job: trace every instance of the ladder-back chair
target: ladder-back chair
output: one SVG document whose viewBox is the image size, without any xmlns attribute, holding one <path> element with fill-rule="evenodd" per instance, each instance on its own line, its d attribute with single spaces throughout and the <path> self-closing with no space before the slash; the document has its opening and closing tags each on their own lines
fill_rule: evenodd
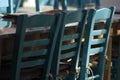
<svg viewBox="0 0 120 80">
<path fill-rule="evenodd" d="M 75 75 L 77 68 L 78 70 L 78 65 L 80 54 L 81 45 L 82 41 L 82 38 L 85 26 L 85 22 L 87 18 L 87 15 L 88 11 L 76 11 L 70 12 L 68 11 L 63 13 L 63 17 L 62 19 L 60 31 L 58 37 L 55 51 L 53 60 L 53 64 L 52 67 L 51 72 L 53 76 L 54 80 L 62 79 L 69 80 L 76 80 L 76 73 Z M 67 70 L 68 68 L 68 72 Z"/>
<path fill-rule="evenodd" d="M 37 78 L 34 79 L 34 76 L 38 70 L 39 75 L 36 76 L 39 78 L 37 79 L 44 80 L 49 80 L 50 74 L 50 70 L 52 62 L 53 54 L 55 47 L 57 35 L 59 31 L 59 27 L 60 19 L 61 19 L 59 14 L 52 14 L 54 15 L 46 14 L 38 14 L 30 16 L 26 15 L 23 14 L 18 17 L 16 27 L 17 28 L 16 31 L 15 41 L 14 50 L 13 58 L 12 75 L 11 80 L 27 80 L 27 78 L 23 79 L 25 78 L 20 75 L 22 75 L 26 77 L 26 74 L 22 74 L 22 70 L 27 69 L 30 71 L 33 69 L 35 68 L 36 71 L 35 72 L 33 75 L 30 75 L 33 74 L 29 72 L 28 74 L 29 80 L 33 80 L 32 79 L 33 76 L 33 79 L 36 80 Z M 47 37 L 43 37 L 36 39 L 26 40 L 25 36 L 27 35 L 26 30 L 29 29 L 29 28 L 35 30 L 33 29 L 37 29 L 37 33 L 40 29 L 41 33 L 42 33 L 46 32 L 43 30 L 48 29 L 49 29 L 48 33 Z M 30 70 L 28 69 L 32 69 Z M 33 36 L 33 33 L 32 34 Z"/>
<path fill-rule="evenodd" d="M 103 80 L 104 75 L 104 71 L 106 59 L 107 47 L 108 49 L 109 35 L 111 26 L 113 17 L 114 16 L 115 8 L 113 7 L 109 8 L 105 8 L 98 10 L 91 10 L 89 13 L 87 22 L 86 26 L 85 39 L 83 46 L 82 59 L 81 65 L 79 66 L 81 66 L 79 79 L 77 80 L 93 80 L 91 79 L 99 80 Z M 89 64 L 93 62 L 90 61 L 91 56 L 94 56 L 92 55 L 96 55 L 98 56 L 94 63 L 94 65 Z M 99 27 L 99 24 L 98 27 L 99 28 L 96 28 L 97 24 L 99 23 L 102 24 L 104 24 L 104 27 Z M 96 22 L 96 26 L 95 25 Z"/>
</svg>

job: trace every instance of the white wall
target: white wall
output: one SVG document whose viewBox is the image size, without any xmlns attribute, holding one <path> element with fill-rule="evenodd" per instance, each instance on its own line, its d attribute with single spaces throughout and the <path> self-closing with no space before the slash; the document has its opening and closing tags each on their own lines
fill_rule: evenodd
<svg viewBox="0 0 120 80">
<path fill-rule="evenodd" d="M 120 10 L 120 0 L 100 0 L 101 6 L 102 7 L 107 7 L 116 6 L 117 10 Z"/>
<path fill-rule="evenodd" d="M 25 7 L 35 7 L 35 0 L 26 0 L 23 5 Z"/>
</svg>

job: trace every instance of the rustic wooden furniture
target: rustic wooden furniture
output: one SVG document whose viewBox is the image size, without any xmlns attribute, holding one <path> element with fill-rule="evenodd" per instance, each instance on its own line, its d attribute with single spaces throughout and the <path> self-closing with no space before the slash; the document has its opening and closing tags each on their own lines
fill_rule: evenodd
<svg viewBox="0 0 120 80">
<path fill-rule="evenodd" d="M 107 50 L 108 46 L 109 39 L 110 29 L 112 23 L 113 15 L 114 17 L 115 8 L 113 7 L 109 8 L 104 8 L 96 11 L 94 10 L 90 11 L 90 14 L 92 15 L 88 15 L 88 19 L 87 23 L 88 22 L 86 26 L 86 30 L 85 41 L 83 45 L 82 60 L 81 66 L 80 75 L 78 80 L 92 80 L 90 79 L 103 80 L 104 78 L 104 71 L 106 59 Z M 90 56 L 92 55 L 99 55 L 98 59 L 95 61 L 97 61 L 97 65 L 93 66 L 94 67 L 90 68 Z M 96 21 L 101 22 L 105 23 L 103 28 L 96 28 L 95 23 Z M 90 74 L 89 72 L 90 70 Z M 100 36 L 101 35 L 103 36 Z"/>
<path fill-rule="evenodd" d="M 45 80 L 48 80 L 50 76 L 50 70 L 52 62 L 53 54 L 55 47 L 57 35 L 59 31 L 59 23 L 61 18 L 59 17 L 60 15 L 55 14 L 57 15 L 42 14 L 39 14 L 31 16 L 25 15 L 20 15 L 17 20 L 16 29 L 17 27 L 16 31 L 15 42 L 14 46 L 13 63 L 12 75 L 10 79 L 13 80 L 20 80 L 22 79 L 27 80 L 27 78 L 24 79 L 21 75 L 22 68 L 23 69 L 38 68 L 40 68 L 38 72 L 39 74 L 37 77 L 38 78 Z M 35 39 L 29 40 L 25 40 L 25 37 L 27 28 L 32 28 L 30 29 L 38 28 L 42 28 L 48 27 L 50 28 L 50 32 L 48 33 L 48 37 L 46 38 L 34 40 Z M 32 79 L 36 72 L 34 74 L 28 73 L 29 75 L 29 79 Z M 41 76 L 41 78 L 40 78 L 40 73 L 42 73 Z M 40 47 L 36 49 L 35 47 Z M 26 77 L 27 76 L 23 75 L 24 76 Z M 32 47 L 32 51 L 31 49 Z"/>
<path fill-rule="evenodd" d="M 74 80 L 78 79 L 76 77 L 76 70 L 78 67 L 79 60 L 80 56 L 80 52 L 82 40 L 82 38 L 84 31 L 85 25 L 87 18 L 87 13 L 89 12 L 85 11 L 79 11 L 67 12 L 67 11 L 63 13 L 63 17 L 62 19 L 60 31 L 58 36 L 57 43 L 54 55 L 55 57 L 53 59 L 53 63 L 51 72 L 55 80 L 61 79 L 70 80 Z M 70 69 L 68 68 L 66 68 L 62 74 L 59 72 L 61 67 L 65 65 L 64 64 L 69 65 L 70 65 Z M 65 30 L 68 28 L 68 31 L 72 29 L 73 29 L 75 30 L 71 33 L 69 33 L 65 34 Z M 68 24 L 72 24 L 70 23 L 76 23 L 78 24 L 74 26 L 68 27 L 67 26 Z M 67 70 L 68 69 L 68 73 L 65 73 Z M 68 60 L 72 59 L 71 60 L 71 61 Z"/>
</svg>

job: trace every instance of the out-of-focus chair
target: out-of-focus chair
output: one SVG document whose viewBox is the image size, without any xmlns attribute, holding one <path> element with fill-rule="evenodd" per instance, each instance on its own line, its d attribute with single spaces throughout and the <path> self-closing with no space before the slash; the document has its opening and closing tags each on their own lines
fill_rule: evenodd
<svg viewBox="0 0 120 80">
<path fill-rule="evenodd" d="M 18 17 L 16 27 L 17 25 L 16 33 L 14 49 L 13 60 L 12 72 L 12 76 L 10 76 L 10 79 L 13 80 L 34 80 L 32 79 L 38 80 L 36 79 L 44 80 L 48 80 L 50 77 L 50 71 L 52 62 L 53 54 L 55 47 L 57 35 L 59 31 L 60 25 L 59 25 L 61 20 L 60 15 L 60 14 L 51 15 L 49 14 L 37 14 L 35 15 L 30 16 L 26 15 L 21 15 Z M 28 40 L 25 39 L 26 33 L 26 31 L 28 28 L 33 29 L 37 28 L 41 30 L 40 28 L 49 28 L 48 35 L 48 37 L 36 39 Z M 27 48 L 32 48 L 34 47 L 35 49 L 29 49 Z M 28 70 L 28 74 L 27 72 L 26 70 Z M 26 72 L 23 71 L 25 70 Z M 36 48 L 37 46 L 37 50 Z"/>
<path fill-rule="evenodd" d="M 53 76 L 53 79 L 56 80 L 60 79 L 61 80 L 76 80 L 77 78 L 77 71 L 76 71 L 78 68 L 80 56 L 81 48 L 82 39 L 84 32 L 85 24 L 87 19 L 87 15 L 88 11 L 83 11 L 79 10 L 77 11 L 73 11 L 71 12 L 67 11 L 63 13 L 63 17 L 62 19 L 61 26 L 58 37 L 57 42 L 57 43 L 54 55 L 52 67 L 51 72 Z M 70 32 L 71 31 L 73 32 Z"/>
<path fill-rule="evenodd" d="M 80 66 L 81 66 L 79 79 L 77 80 L 93 80 L 91 79 L 99 80 L 103 80 L 104 78 L 104 71 L 107 53 L 108 44 L 109 40 L 110 31 L 113 18 L 114 17 L 115 7 L 110 7 L 112 8 L 105 8 L 97 10 L 94 10 L 90 11 L 89 15 L 88 16 L 88 20 L 86 26 L 85 41 L 83 45 L 82 55 L 81 58 L 82 56 L 82 61 Z M 98 28 L 96 28 L 95 23 L 103 23 L 104 25 L 104 27 Z M 99 56 L 93 61 L 95 62 L 90 61 L 90 60 L 93 55 Z M 95 64 L 92 64 L 93 63 Z"/>
</svg>

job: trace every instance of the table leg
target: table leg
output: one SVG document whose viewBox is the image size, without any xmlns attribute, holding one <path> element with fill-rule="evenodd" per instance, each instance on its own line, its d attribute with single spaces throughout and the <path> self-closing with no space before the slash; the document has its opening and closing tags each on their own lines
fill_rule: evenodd
<svg viewBox="0 0 120 80">
<path fill-rule="evenodd" d="M 107 57 L 106 65 L 105 66 L 105 74 L 104 72 L 105 75 L 104 80 L 111 80 L 111 60 L 112 52 L 111 54 L 112 50 L 112 37 L 110 37 L 108 48 Z"/>
<path fill-rule="evenodd" d="M 118 54 L 118 58 L 117 63 L 118 61 L 117 65 L 118 63 L 117 70 L 117 76 L 116 74 L 117 78 L 116 80 L 120 80 L 120 35 L 119 37 L 119 46 L 118 50 L 119 48 Z"/>
</svg>

